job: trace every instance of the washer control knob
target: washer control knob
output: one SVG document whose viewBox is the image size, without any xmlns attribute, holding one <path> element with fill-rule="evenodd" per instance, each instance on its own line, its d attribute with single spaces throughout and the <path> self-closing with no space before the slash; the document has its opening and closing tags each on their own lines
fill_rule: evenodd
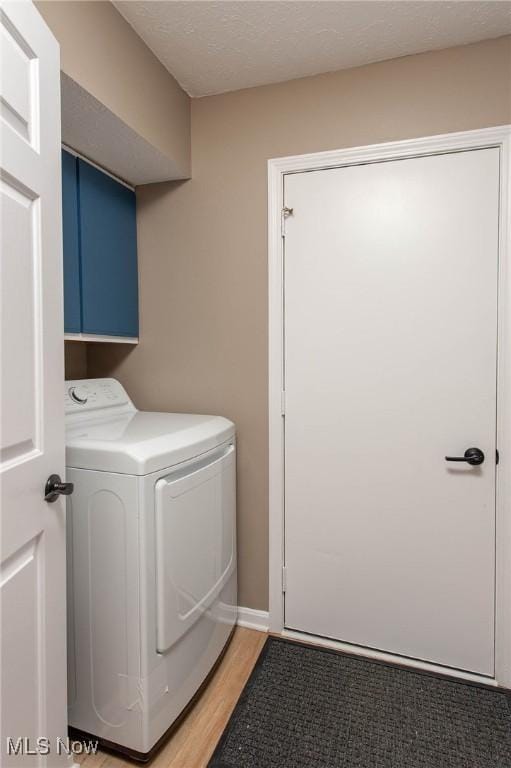
<svg viewBox="0 0 511 768">
<path fill-rule="evenodd" d="M 82 404 L 86 404 L 88 397 L 88 393 L 86 388 L 78 385 L 79 386 L 74 386 L 69 389 L 69 394 L 72 400 L 77 403 Z"/>
</svg>

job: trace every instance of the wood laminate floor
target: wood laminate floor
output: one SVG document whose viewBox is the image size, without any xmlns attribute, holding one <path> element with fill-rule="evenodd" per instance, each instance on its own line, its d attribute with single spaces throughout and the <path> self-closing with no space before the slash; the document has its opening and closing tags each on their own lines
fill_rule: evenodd
<svg viewBox="0 0 511 768">
<path fill-rule="evenodd" d="M 154 768 L 205 768 L 228 721 L 236 703 L 253 668 L 267 637 L 265 633 L 237 627 L 227 650 L 223 658 L 203 693 L 166 743 L 151 762 L 144 765 Z M 124 758 L 106 752 L 98 751 L 97 755 L 91 755 L 77 759 L 82 768 L 134 768 L 137 764 Z"/>
</svg>

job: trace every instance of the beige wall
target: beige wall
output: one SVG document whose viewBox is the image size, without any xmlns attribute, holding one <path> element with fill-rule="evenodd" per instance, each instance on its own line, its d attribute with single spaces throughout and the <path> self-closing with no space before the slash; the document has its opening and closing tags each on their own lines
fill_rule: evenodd
<svg viewBox="0 0 511 768">
<path fill-rule="evenodd" d="M 267 233 L 266 160 L 272 157 L 511 123 L 511 38 L 404 58 L 355 69 L 192 101 L 193 168 L 191 181 L 144 187 L 138 189 L 139 253 L 141 302 L 141 344 L 131 353 L 118 347 L 97 345 L 89 351 L 89 375 L 119 375 L 140 408 L 220 413 L 236 421 L 239 437 L 238 494 L 240 604 L 266 610 L 268 602 L 267 293 Z"/>
<path fill-rule="evenodd" d="M 79 342 L 65 341 L 65 376 L 66 380 L 73 379 L 87 378 L 87 343 Z"/>
<path fill-rule="evenodd" d="M 141 136 L 174 161 L 182 177 L 190 176 L 190 99 L 159 61 L 110 2 L 75 0 L 48 0 L 35 3 L 38 9 L 61 45 L 61 69 Z"/>
</svg>

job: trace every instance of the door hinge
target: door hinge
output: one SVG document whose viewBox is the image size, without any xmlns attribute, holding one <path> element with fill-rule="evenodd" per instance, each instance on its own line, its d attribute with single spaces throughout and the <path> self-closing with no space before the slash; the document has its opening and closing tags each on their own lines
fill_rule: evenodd
<svg viewBox="0 0 511 768">
<path fill-rule="evenodd" d="M 286 566 L 282 566 L 282 591 L 284 594 L 287 590 L 287 570 Z"/>
<path fill-rule="evenodd" d="M 286 235 L 286 230 L 285 223 L 287 218 L 293 214 L 294 209 L 289 207 L 283 207 L 281 211 L 281 236 L 284 238 Z"/>
<path fill-rule="evenodd" d="M 499 463 L 500 458 L 499 454 L 499 450 L 497 448 L 496 450 L 496 465 L 500 464 Z"/>
<path fill-rule="evenodd" d="M 285 417 L 286 407 L 286 394 L 285 390 L 281 390 L 281 415 Z"/>
</svg>

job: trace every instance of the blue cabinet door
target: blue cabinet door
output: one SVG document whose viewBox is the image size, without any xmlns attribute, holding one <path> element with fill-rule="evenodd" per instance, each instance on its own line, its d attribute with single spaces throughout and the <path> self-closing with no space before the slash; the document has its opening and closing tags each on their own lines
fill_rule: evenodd
<svg viewBox="0 0 511 768">
<path fill-rule="evenodd" d="M 62 206 L 63 228 L 63 263 L 64 285 L 64 325 L 66 333 L 81 333 L 81 328 L 80 260 L 79 243 L 78 208 L 77 158 L 69 153 L 62 150 Z"/>
<path fill-rule="evenodd" d="M 82 313 L 82 333 L 138 337 L 138 283 L 136 229 L 136 201 L 134 192 L 82 160 L 78 160 L 78 179 L 80 223 Z"/>
</svg>

